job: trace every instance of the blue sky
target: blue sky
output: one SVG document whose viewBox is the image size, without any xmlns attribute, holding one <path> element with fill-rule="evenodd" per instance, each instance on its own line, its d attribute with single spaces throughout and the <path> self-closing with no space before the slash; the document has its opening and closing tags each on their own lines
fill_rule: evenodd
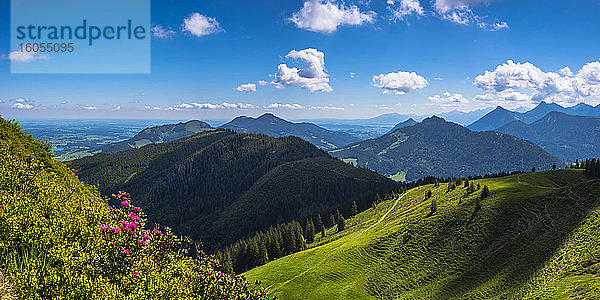
<svg viewBox="0 0 600 300">
<path fill-rule="evenodd" d="M 530 107 L 544 100 L 569 105 L 582 101 L 597 105 L 600 94 L 600 41 L 597 37 L 600 29 L 600 1 L 439 0 L 303 1 L 151 1 L 151 24 L 163 30 L 151 42 L 151 74 L 10 74 L 10 67 L 14 45 L 10 45 L 10 1 L 2 0 L 0 6 L 0 114 L 8 118 L 125 118 L 204 119 L 229 118 L 239 115 L 257 116 L 267 111 L 289 118 L 364 118 L 392 112 L 428 114 L 456 109 L 466 111 L 499 105 L 509 108 Z M 22 64 L 37 63 L 33 59 Z"/>
</svg>

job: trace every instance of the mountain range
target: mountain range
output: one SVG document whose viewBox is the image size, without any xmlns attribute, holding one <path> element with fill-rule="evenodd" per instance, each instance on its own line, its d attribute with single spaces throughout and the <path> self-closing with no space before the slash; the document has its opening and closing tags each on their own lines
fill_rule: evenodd
<svg viewBox="0 0 600 300">
<path fill-rule="evenodd" d="M 434 116 L 426 119 L 417 125 L 401 128 L 377 138 L 355 143 L 329 152 L 334 156 L 362 167 L 366 167 L 386 176 L 397 176 L 404 177 L 408 180 L 414 180 L 427 176 L 443 177 L 480 175 L 490 173 L 520 171 L 531 170 L 534 166 L 538 169 L 549 169 L 554 164 L 562 165 L 562 161 L 531 142 L 519 139 L 510 135 L 496 132 L 475 132 L 459 125 Z"/>
<path fill-rule="evenodd" d="M 566 108 L 556 103 L 548 103 L 543 101 L 534 108 L 524 113 L 508 110 L 500 106 L 485 115 L 478 120 L 467 126 L 470 129 L 476 131 L 482 131 L 495 130 L 513 121 L 521 121 L 525 123 L 530 124 L 542 118 L 551 112 L 559 112 L 572 115 L 585 116 L 600 116 L 600 105 L 592 106 L 584 103 L 580 103 L 574 106 Z"/>
<path fill-rule="evenodd" d="M 141 147 L 150 144 L 169 142 L 177 139 L 190 136 L 203 131 L 213 129 L 208 123 L 196 120 L 192 120 L 184 123 L 172 124 L 146 128 L 130 139 L 123 141 L 106 145 L 100 148 L 103 153 L 113 153 Z"/>
<path fill-rule="evenodd" d="M 495 130 L 496 131 L 512 135 L 516 137 L 534 142 L 548 152 L 565 160 L 570 161 L 592 157 L 600 157 L 600 117 L 575 116 L 559 112 L 551 112 L 538 120 L 530 124 L 517 120 L 511 122 Z"/>
<path fill-rule="evenodd" d="M 257 118 L 244 116 L 238 117 L 227 123 L 219 127 L 229 129 L 242 133 L 259 133 L 268 135 L 273 137 L 294 136 L 298 137 L 313 144 L 322 149 L 328 150 L 340 147 L 359 141 L 359 138 L 353 136 L 347 133 L 328 130 L 311 123 L 295 123 L 284 120 L 270 113 L 266 113 Z"/>
<path fill-rule="evenodd" d="M 73 161 L 72 167 L 79 170 L 79 178 L 85 183 L 97 185 L 101 193 L 108 195 L 120 190 L 129 192 L 135 202 L 145 207 L 150 221 L 165 225 L 217 248 L 257 231 L 282 223 L 294 220 L 301 220 L 321 214 L 325 216 L 337 210 L 348 210 L 354 201 L 363 210 L 369 207 L 378 194 L 382 195 L 398 187 L 396 182 L 366 169 L 356 168 L 332 157 L 324 151 L 297 137 L 287 137 L 275 138 L 260 134 L 237 133 L 228 129 L 216 129 L 170 142 L 152 145 L 111 154 L 98 154 Z"/>
</svg>

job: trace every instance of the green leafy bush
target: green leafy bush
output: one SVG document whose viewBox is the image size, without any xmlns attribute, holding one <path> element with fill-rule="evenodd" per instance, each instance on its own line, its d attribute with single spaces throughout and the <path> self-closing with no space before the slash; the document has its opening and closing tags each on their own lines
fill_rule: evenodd
<svg viewBox="0 0 600 300">
<path fill-rule="evenodd" d="M 17 296 L 23 299 L 48 299 L 52 298 L 85 299 L 110 299 L 159 298 L 174 299 L 189 298 L 212 299 L 265 299 L 264 291 L 256 290 L 241 277 L 234 277 L 217 271 L 220 263 L 193 246 L 189 239 L 174 236 L 169 229 L 147 229 L 145 216 L 140 208 L 131 204 L 127 192 L 115 195 L 120 204 L 117 208 L 110 207 L 97 191 L 81 183 L 75 174 L 62 164 L 54 160 L 47 144 L 36 141 L 30 136 L 22 133 L 17 125 L 0 119 L 0 268 Z"/>
</svg>

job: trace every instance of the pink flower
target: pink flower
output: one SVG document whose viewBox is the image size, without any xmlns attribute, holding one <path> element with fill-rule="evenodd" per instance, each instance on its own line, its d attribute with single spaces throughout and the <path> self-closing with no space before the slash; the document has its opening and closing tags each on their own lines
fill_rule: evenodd
<svg viewBox="0 0 600 300">
<path fill-rule="evenodd" d="M 162 235 L 162 232 L 157 229 L 153 229 L 153 233 L 157 234 Z"/>
<path fill-rule="evenodd" d="M 121 201 L 121 206 L 126 207 L 130 205 L 131 204 L 127 201 L 123 201 L 122 203 Z"/>
<path fill-rule="evenodd" d="M 101 224 L 101 229 L 104 230 L 109 229 L 109 226 L 107 224 L 103 224 L 102 226 Z"/>
<path fill-rule="evenodd" d="M 113 230 L 115 233 L 120 233 L 121 231 L 122 230 L 118 227 L 114 227 Z"/>
<path fill-rule="evenodd" d="M 144 235 L 143 239 L 148 240 L 150 239 L 150 235 L 149 237 L 146 233 L 146 235 Z"/>
<path fill-rule="evenodd" d="M 139 244 L 144 244 L 145 242 L 145 240 L 141 239 L 139 240 L 138 241 Z"/>
<path fill-rule="evenodd" d="M 132 211 L 130 214 L 129 212 L 129 218 L 132 220 L 140 220 L 139 216 L 135 215 Z"/>
<path fill-rule="evenodd" d="M 134 207 L 134 210 L 139 211 L 137 212 L 141 211 L 141 208 L 140 207 Z"/>
<path fill-rule="evenodd" d="M 123 249 L 119 252 L 123 255 L 128 256 L 130 253 L 131 252 L 127 249 Z"/>
</svg>

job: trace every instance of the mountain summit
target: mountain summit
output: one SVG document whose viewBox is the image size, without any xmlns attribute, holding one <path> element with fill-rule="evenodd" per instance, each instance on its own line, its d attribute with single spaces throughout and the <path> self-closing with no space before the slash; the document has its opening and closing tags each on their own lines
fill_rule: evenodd
<svg viewBox="0 0 600 300">
<path fill-rule="evenodd" d="M 256 118 L 244 116 L 238 117 L 219 127 L 229 129 L 242 133 L 256 133 L 265 134 L 273 137 L 294 136 L 298 137 L 313 144 L 322 149 L 328 150 L 340 147 L 359 141 L 359 139 L 347 133 L 333 131 L 323 128 L 311 123 L 294 123 L 280 118 L 270 113 L 266 113 Z"/>
<path fill-rule="evenodd" d="M 355 143 L 342 148 L 330 151 L 332 155 L 344 160 L 356 162 L 360 166 L 369 168 L 387 176 L 399 174 L 405 174 L 407 180 L 414 180 L 427 176 L 435 176 L 442 177 L 479 175 L 491 173 L 531 170 L 533 165 L 538 169 L 550 169 L 553 163 L 561 164 L 561 161 L 531 142 L 522 140 L 509 135 L 495 132 L 474 132 L 457 124 L 448 122 L 441 118 L 433 116 L 416 125 L 402 128 L 377 138 Z"/>
</svg>

